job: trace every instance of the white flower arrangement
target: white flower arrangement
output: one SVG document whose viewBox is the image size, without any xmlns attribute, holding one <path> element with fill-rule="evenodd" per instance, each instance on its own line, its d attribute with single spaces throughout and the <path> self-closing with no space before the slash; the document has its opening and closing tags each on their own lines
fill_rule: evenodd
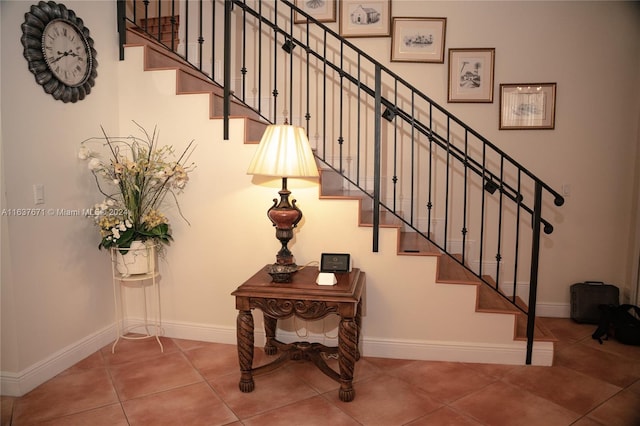
<svg viewBox="0 0 640 426">
<path fill-rule="evenodd" d="M 95 205 L 90 214 L 99 229 L 101 238 L 98 248 L 108 248 L 112 247 L 129 248 L 134 240 L 154 240 L 166 244 L 173 240 L 168 218 L 160 211 L 168 194 L 174 203 L 181 217 L 186 221 L 177 202 L 177 195 L 183 191 L 189 180 L 189 173 L 196 167 L 193 162 L 187 164 L 194 148 L 192 140 L 176 160 L 172 146 L 157 147 L 158 136 L 156 127 L 150 135 L 142 126 L 134 122 L 144 136 L 143 138 L 133 136 L 112 138 L 108 136 L 101 126 L 103 137 L 90 138 L 82 142 L 78 155 L 80 159 L 88 161 L 88 167 L 95 179 L 98 189 L 105 197 L 104 201 Z M 100 154 L 90 149 L 90 144 L 99 143 L 110 152 L 111 158 L 105 161 Z"/>
</svg>

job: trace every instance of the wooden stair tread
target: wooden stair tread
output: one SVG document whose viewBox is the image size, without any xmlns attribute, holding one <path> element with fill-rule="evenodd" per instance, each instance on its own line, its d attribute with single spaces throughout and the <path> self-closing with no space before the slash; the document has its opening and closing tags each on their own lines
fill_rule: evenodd
<svg viewBox="0 0 640 426">
<path fill-rule="evenodd" d="M 208 78 L 178 55 L 168 50 L 157 42 L 154 38 L 134 27 L 129 27 L 127 31 L 127 46 L 145 46 L 144 62 L 145 70 L 176 70 L 176 94 L 193 94 L 204 93 L 210 95 L 210 118 L 221 118 L 223 114 L 223 89 L 219 84 Z M 231 118 L 240 118 L 245 120 L 245 143 L 258 143 L 268 124 L 254 111 L 232 97 L 230 114 Z"/>
<path fill-rule="evenodd" d="M 518 308 L 514 306 L 503 297 L 487 285 L 482 285 L 478 287 L 477 310 L 482 312 L 503 313 L 510 313 L 517 314 L 521 312 Z"/>
<path fill-rule="evenodd" d="M 548 328 L 544 324 L 539 318 L 536 318 L 534 330 L 534 341 L 557 342 L 558 340 Z M 527 341 L 527 318 L 525 314 L 521 313 L 516 316 L 516 326 L 514 340 L 521 341 Z"/>
<path fill-rule="evenodd" d="M 439 258 L 437 273 L 436 281 L 440 283 L 461 284 L 468 284 L 479 285 L 482 283 L 479 278 L 465 268 L 449 256 L 443 255 Z"/>
<path fill-rule="evenodd" d="M 385 210 L 381 210 L 379 217 L 379 223 L 380 227 L 387 228 L 400 227 L 402 224 L 401 220 L 393 214 Z M 373 211 L 369 210 L 362 210 L 361 208 L 359 222 L 360 226 L 367 227 L 373 227 Z"/>
<path fill-rule="evenodd" d="M 193 66 L 186 61 L 177 54 L 169 50 L 151 36 L 136 28 L 130 27 L 127 30 L 127 35 L 126 46 L 143 45 L 159 54 L 151 58 L 154 61 L 150 63 L 145 63 L 146 66 L 156 69 L 169 68 L 174 68 L 179 65 L 188 68 L 193 69 Z"/>
<path fill-rule="evenodd" d="M 398 254 L 403 255 L 423 255 L 440 256 L 442 253 L 437 246 L 432 243 L 422 235 L 416 232 L 402 231 L 398 233 Z"/>
<path fill-rule="evenodd" d="M 527 341 L 527 315 L 519 309 L 510 303 L 499 294 L 487 285 L 482 285 L 478 287 L 477 312 L 515 314 L 514 340 L 519 341 Z M 539 318 L 536 318 L 534 330 L 534 341 L 543 342 L 554 342 L 558 340 L 553 334 L 542 322 Z M 516 304 L 522 307 L 526 310 L 526 306 L 521 298 L 516 298 Z"/>
<path fill-rule="evenodd" d="M 338 189 L 328 189 L 321 186 L 320 189 L 320 199 L 349 199 L 360 200 L 365 197 L 361 191 Z"/>
</svg>

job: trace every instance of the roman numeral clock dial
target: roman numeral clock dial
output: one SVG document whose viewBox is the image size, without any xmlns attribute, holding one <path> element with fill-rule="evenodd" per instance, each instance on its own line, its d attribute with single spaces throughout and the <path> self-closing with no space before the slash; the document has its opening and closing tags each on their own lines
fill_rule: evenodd
<svg viewBox="0 0 640 426">
<path fill-rule="evenodd" d="M 28 62 L 29 69 L 34 75 L 37 83 L 41 85 L 45 92 L 64 102 L 76 102 L 85 98 L 95 83 L 97 62 L 95 58 L 96 54 L 93 41 L 88 29 L 80 18 L 75 15 L 74 11 L 52 1 L 41 1 L 36 5 L 32 5 L 30 11 L 25 14 L 25 21 L 22 25 L 23 34 L 21 39 L 24 49 L 23 53 Z"/>
<path fill-rule="evenodd" d="M 70 86 L 77 86 L 83 82 L 87 76 L 88 64 L 87 65 L 88 53 L 87 45 L 81 34 L 72 26 L 66 22 L 61 20 L 54 20 L 48 24 L 43 33 L 44 53 L 47 64 L 55 76 L 63 83 Z"/>
</svg>

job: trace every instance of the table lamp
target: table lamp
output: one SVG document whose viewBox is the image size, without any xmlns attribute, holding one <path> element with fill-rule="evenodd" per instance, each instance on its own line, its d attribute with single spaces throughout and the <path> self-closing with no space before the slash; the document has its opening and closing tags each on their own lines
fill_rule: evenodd
<svg viewBox="0 0 640 426">
<path fill-rule="evenodd" d="M 293 256 L 287 246 L 293 235 L 293 230 L 303 217 L 301 210 L 296 205 L 296 200 L 289 201 L 290 192 L 287 187 L 287 177 L 315 177 L 319 176 L 317 165 L 307 137 L 303 128 L 291 125 L 285 120 L 284 124 L 267 126 L 248 169 L 247 174 L 261 176 L 282 177 L 282 188 L 279 192 L 280 199 L 273 199 L 273 205 L 267 210 L 267 215 L 276 229 L 276 238 L 281 242 L 281 247 L 276 256 L 276 262 L 268 267 L 268 272 L 275 283 L 286 283 L 291 282 L 292 276 L 298 269 Z"/>
</svg>

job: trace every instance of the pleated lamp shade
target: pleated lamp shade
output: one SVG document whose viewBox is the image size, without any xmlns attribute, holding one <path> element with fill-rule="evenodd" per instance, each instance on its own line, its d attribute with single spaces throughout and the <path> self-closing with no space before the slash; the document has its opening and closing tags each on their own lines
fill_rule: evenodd
<svg viewBox="0 0 640 426">
<path fill-rule="evenodd" d="M 309 141 L 303 128 L 287 124 L 269 125 L 265 131 L 248 169 L 246 174 L 279 177 L 315 177 L 319 176 L 316 161 L 311 149 Z"/>
</svg>

